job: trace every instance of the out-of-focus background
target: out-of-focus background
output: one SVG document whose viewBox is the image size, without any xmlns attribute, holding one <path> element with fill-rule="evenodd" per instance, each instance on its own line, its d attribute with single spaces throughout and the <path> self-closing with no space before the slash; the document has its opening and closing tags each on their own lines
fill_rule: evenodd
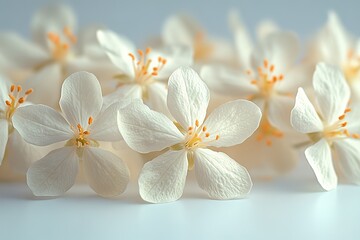
<svg viewBox="0 0 360 240">
<path fill-rule="evenodd" d="M 57 1 L 35 0 L 0 0 L 0 31 L 9 30 L 16 30 L 25 35 L 29 35 L 29 23 L 33 13 L 40 7 L 51 2 L 65 2 L 73 8 L 78 17 L 79 26 L 83 26 L 93 23 L 102 24 L 128 37 L 138 43 L 144 43 L 149 37 L 160 34 L 164 20 L 170 15 L 181 12 L 191 15 L 200 21 L 210 33 L 231 37 L 227 22 L 228 13 L 232 9 L 237 9 L 241 14 L 243 20 L 252 32 L 259 21 L 266 19 L 272 19 L 284 29 L 296 31 L 304 41 L 326 21 L 328 11 L 333 10 L 337 12 L 346 28 L 356 36 L 360 35 L 360 1 L 354 0 L 343 1 L 307 0 L 292 1 L 284 0 L 259 1 L 225 0 L 221 1 L 207 0 L 187 0 L 183 1 L 167 0 L 130 0 L 126 1 L 116 0 L 105 0 L 99 1 L 89 0 Z"/>
</svg>

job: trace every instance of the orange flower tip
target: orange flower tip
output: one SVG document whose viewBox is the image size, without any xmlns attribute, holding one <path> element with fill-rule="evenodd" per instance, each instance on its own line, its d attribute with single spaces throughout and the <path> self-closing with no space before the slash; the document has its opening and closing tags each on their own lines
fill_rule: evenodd
<svg viewBox="0 0 360 240">
<path fill-rule="evenodd" d="M 28 89 L 25 93 L 25 95 L 30 95 L 33 91 L 33 89 Z"/>
<path fill-rule="evenodd" d="M 344 112 L 345 113 L 351 112 L 351 108 L 346 108 Z"/>
<path fill-rule="evenodd" d="M 22 96 L 18 101 L 19 104 L 21 104 L 25 102 L 25 100 Z"/>
<path fill-rule="evenodd" d="M 220 136 L 218 135 L 216 135 L 216 140 L 219 140 Z"/>
<path fill-rule="evenodd" d="M 276 66 L 272 65 L 270 67 L 270 72 L 273 72 L 275 67 Z"/>
<path fill-rule="evenodd" d="M 251 80 L 251 84 L 256 85 L 257 84 L 257 80 Z"/>
<path fill-rule="evenodd" d="M 345 114 L 342 115 L 338 117 L 340 118 L 337 119 L 342 120 L 345 118 Z"/>
<path fill-rule="evenodd" d="M 162 62 L 163 58 L 162 60 L 162 57 L 158 57 L 158 62 Z"/>
<path fill-rule="evenodd" d="M 281 74 L 279 77 L 279 79 L 280 81 L 284 79 L 284 76 Z"/>
<path fill-rule="evenodd" d="M 89 131 L 84 131 L 84 134 L 87 135 L 89 134 Z"/>
<path fill-rule="evenodd" d="M 10 92 L 14 92 L 15 88 L 15 85 L 11 85 L 10 90 Z"/>
<path fill-rule="evenodd" d="M 269 67 L 268 66 L 268 60 L 266 58 L 263 63 L 265 68 Z"/>
<path fill-rule="evenodd" d="M 202 129 L 202 130 L 204 133 L 207 129 L 205 125 Z"/>
<path fill-rule="evenodd" d="M 19 84 L 17 87 L 17 91 L 20 92 L 22 91 L 22 88 Z"/>
<path fill-rule="evenodd" d="M 91 117 L 89 117 L 88 122 L 88 123 L 90 126 L 93 122 L 93 118 Z"/>
<path fill-rule="evenodd" d="M 138 52 L 139 55 L 142 56 L 143 56 L 143 51 L 139 49 Z"/>
<path fill-rule="evenodd" d="M 205 137 L 209 137 L 210 135 L 210 133 L 206 133 L 205 136 Z"/>
<path fill-rule="evenodd" d="M 152 49 L 150 48 L 146 48 L 146 54 L 149 54 L 150 53 Z"/>
<path fill-rule="evenodd" d="M 155 67 L 154 66 L 153 71 L 158 71 L 158 69 L 159 68 Z"/>
<path fill-rule="evenodd" d="M 135 61 L 135 56 L 131 53 L 127 54 L 132 58 L 133 61 Z"/>
<path fill-rule="evenodd" d="M 190 130 L 188 134 L 191 135 L 192 135 L 193 132 L 191 131 Z"/>
<path fill-rule="evenodd" d="M 153 76 L 157 76 L 159 74 L 157 72 L 153 72 L 152 74 Z"/>
<path fill-rule="evenodd" d="M 199 127 L 199 121 L 197 119 L 195 122 L 196 127 Z"/>
<path fill-rule="evenodd" d="M 343 127 L 345 127 L 347 124 L 347 122 L 345 122 L 340 125 Z"/>
<path fill-rule="evenodd" d="M 7 106 L 11 106 L 11 102 L 7 100 L 5 102 Z"/>
<path fill-rule="evenodd" d="M 190 126 L 188 129 L 188 131 L 190 131 L 194 128 Z"/>
<path fill-rule="evenodd" d="M 162 63 L 164 66 L 167 62 L 167 60 L 165 59 L 163 59 Z"/>
<path fill-rule="evenodd" d="M 272 82 L 276 82 L 277 81 L 277 77 L 275 76 L 273 76 L 272 81 Z"/>
</svg>

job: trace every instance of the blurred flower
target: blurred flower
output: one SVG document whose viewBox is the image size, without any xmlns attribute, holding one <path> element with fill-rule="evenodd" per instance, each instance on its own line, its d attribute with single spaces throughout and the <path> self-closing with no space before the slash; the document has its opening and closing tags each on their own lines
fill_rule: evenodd
<svg viewBox="0 0 360 240">
<path fill-rule="evenodd" d="M 227 199 L 244 197 L 250 191 L 252 184 L 250 177 L 246 169 L 237 163 L 226 154 L 207 149 L 207 147 L 227 147 L 242 143 L 255 131 L 258 126 L 261 116 L 259 108 L 254 104 L 244 99 L 226 103 L 215 110 L 204 121 L 210 96 L 208 88 L 195 71 L 190 68 L 183 67 L 177 70 L 170 76 L 167 103 L 169 110 L 176 122 L 173 122 L 163 114 L 151 110 L 139 101 L 132 104 L 121 110 L 118 119 L 119 128 L 125 140 L 131 148 L 142 153 L 157 151 L 169 148 L 167 152 L 144 165 L 139 178 L 140 195 L 144 200 L 155 203 L 174 201 L 181 197 L 184 188 L 187 172 L 195 167 L 196 177 L 201 188 L 208 192 L 210 197 L 218 199 Z"/>
<path fill-rule="evenodd" d="M 253 155 L 242 146 L 238 146 L 237 149 L 247 156 L 248 163 L 242 162 L 246 166 L 260 168 L 261 164 L 253 164 L 256 163 L 267 163 L 263 165 L 271 166 L 271 164 L 278 174 L 280 169 L 285 170 L 293 166 L 297 158 L 292 146 L 298 139 L 292 134 L 293 130 L 290 124 L 290 113 L 294 103 L 294 96 L 298 87 L 307 85 L 308 67 L 302 64 L 297 64 L 297 59 L 299 55 L 299 43 L 295 34 L 278 30 L 273 26 L 267 29 L 263 28 L 258 48 L 254 48 L 247 32 L 242 23 L 233 19 L 232 23 L 236 44 L 238 47 L 238 58 L 239 66 L 235 68 L 219 65 L 208 65 L 203 67 L 201 71 L 201 75 L 207 82 L 212 90 L 226 96 L 231 96 L 235 98 L 245 98 L 251 100 L 259 106 L 263 114 L 260 126 L 252 138 L 252 143 L 258 146 L 259 150 Z M 278 151 L 282 148 L 289 149 L 290 154 L 285 158 L 278 158 Z M 268 146 L 273 148 L 269 149 L 262 149 Z M 262 141 L 266 145 L 259 145 Z"/>
<path fill-rule="evenodd" d="M 75 36 L 74 31 L 76 27 L 76 19 L 71 9 L 64 5 L 50 5 L 40 9 L 34 16 L 31 23 L 31 29 L 33 37 L 33 41 L 26 40 L 14 33 L 2 33 L 0 37 L 0 51 L 11 65 L 12 71 L 16 76 L 22 78 L 17 80 L 22 82 L 26 88 L 33 88 L 36 92 L 29 98 L 32 102 L 46 104 L 53 107 L 57 107 L 60 95 L 60 90 L 63 79 L 73 72 L 80 70 L 87 70 L 100 75 L 108 70 L 111 65 L 106 61 L 106 57 L 101 50 L 96 40 L 95 35 L 97 27 L 90 27 L 80 31 L 79 36 Z"/>
<path fill-rule="evenodd" d="M 25 91 L 23 91 L 20 85 L 15 86 L 3 77 L 0 77 L 0 148 L 0 166 L 5 156 L 6 152 L 6 157 L 9 161 L 10 169 L 19 173 L 25 174 L 30 164 L 41 157 L 42 155 L 39 149 L 25 142 L 13 125 L 13 117 L 16 111 L 24 105 L 29 104 L 25 102 L 27 98 L 32 92 L 32 88 Z"/>
<path fill-rule="evenodd" d="M 35 145 L 42 146 L 60 142 L 67 141 L 64 147 L 52 151 L 43 158 L 33 164 L 29 169 L 27 175 L 27 183 L 36 196 L 57 196 L 62 194 L 72 187 L 78 174 L 79 160 L 83 160 L 85 173 L 90 186 L 97 193 L 102 196 L 112 196 L 121 194 L 125 189 L 129 180 L 128 168 L 120 158 L 108 151 L 101 149 L 99 141 L 109 142 L 122 140 L 116 122 L 116 113 L 126 103 L 118 102 L 113 104 L 106 109 L 102 109 L 103 101 L 100 84 L 94 75 L 86 72 L 80 72 L 71 75 L 64 82 L 61 93 L 60 105 L 63 115 L 44 105 L 33 105 L 18 109 L 13 119 L 14 125 L 27 142 Z"/>
<path fill-rule="evenodd" d="M 298 131 L 307 135 L 312 140 L 313 144 L 305 150 L 305 155 L 309 163 L 313 169 L 320 184 L 325 190 L 330 190 L 336 188 L 337 184 L 337 177 L 334 164 L 333 159 L 337 159 L 336 163 L 339 164 L 340 169 L 346 178 L 353 183 L 360 184 L 360 121 L 360 112 L 358 108 L 354 108 L 354 111 L 347 107 L 350 97 L 350 91 L 345 79 L 340 70 L 320 62 L 316 68 L 313 80 L 313 85 L 316 97 L 316 105 L 313 105 L 309 100 L 303 89 L 299 88 L 294 109 L 291 114 L 291 125 Z"/>
<path fill-rule="evenodd" d="M 163 44 L 170 46 L 177 46 L 181 45 L 189 47 L 192 49 L 195 64 L 214 63 L 214 62 L 221 63 L 231 63 L 234 56 L 233 52 L 233 48 L 229 42 L 225 39 L 221 38 L 209 37 L 207 34 L 205 29 L 194 19 L 186 15 L 182 15 L 174 15 L 167 19 L 164 25 L 162 35 L 162 40 Z"/>
<path fill-rule="evenodd" d="M 310 44 L 309 50 L 307 56 L 308 61 L 314 65 L 321 61 L 338 67 L 343 73 L 351 90 L 351 99 L 355 101 L 360 101 L 360 41 L 353 38 L 350 33 L 347 32 L 335 12 L 329 12 L 327 22 L 316 35 Z"/>
<path fill-rule="evenodd" d="M 166 82 L 173 71 L 180 66 L 188 66 L 192 64 L 192 59 L 190 50 L 185 47 L 173 47 L 160 50 L 155 50 L 148 48 L 144 51 L 140 50 L 136 50 L 134 44 L 124 37 L 119 36 L 115 33 L 109 30 L 100 30 L 97 34 L 99 42 L 115 66 L 120 70 L 120 74 L 115 75 L 116 91 L 106 97 L 106 102 L 112 102 L 123 98 L 142 99 L 150 107 L 155 110 L 166 113 L 166 101 L 167 89 Z"/>
</svg>

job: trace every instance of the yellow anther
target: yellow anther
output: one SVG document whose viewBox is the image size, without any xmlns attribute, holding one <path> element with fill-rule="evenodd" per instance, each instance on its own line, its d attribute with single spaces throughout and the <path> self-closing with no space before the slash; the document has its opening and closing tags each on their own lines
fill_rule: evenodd
<svg viewBox="0 0 360 240">
<path fill-rule="evenodd" d="M 199 121 L 197 119 L 195 122 L 196 127 L 199 127 Z"/>
<path fill-rule="evenodd" d="M 93 122 L 93 118 L 90 116 L 88 120 L 88 125 L 91 125 Z"/>
</svg>

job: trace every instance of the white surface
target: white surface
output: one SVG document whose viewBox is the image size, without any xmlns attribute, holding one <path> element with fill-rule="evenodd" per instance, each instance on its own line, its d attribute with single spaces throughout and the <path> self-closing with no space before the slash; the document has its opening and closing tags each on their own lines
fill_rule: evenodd
<svg viewBox="0 0 360 240">
<path fill-rule="evenodd" d="M 226 201 L 209 200 L 206 194 L 194 183 L 189 181 L 183 197 L 178 201 L 173 203 L 156 205 L 143 202 L 138 195 L 136 184 L 132 184 L 122 196 L 116 199 L 105 199 L 98 197 L 85 185 L 78 185 L 73 188 L 63 197 L 56 199 L 36 199 L 25 184 L 0 183 L 0 240 L 25 239 L 29 240 L 56 239 L 97 239 L 247 239 L 359 239 L 360 215 L 360 187 L 349 185 L 340 185 L 337 190 L 329 192 L 322 192 L 309 168 L 305 165 L 287 176 L 272 182 L 255 183 L 253 190 L 247 199 Z M 298 177 L 299 173 L 306 176 Z"/>
</svg>

